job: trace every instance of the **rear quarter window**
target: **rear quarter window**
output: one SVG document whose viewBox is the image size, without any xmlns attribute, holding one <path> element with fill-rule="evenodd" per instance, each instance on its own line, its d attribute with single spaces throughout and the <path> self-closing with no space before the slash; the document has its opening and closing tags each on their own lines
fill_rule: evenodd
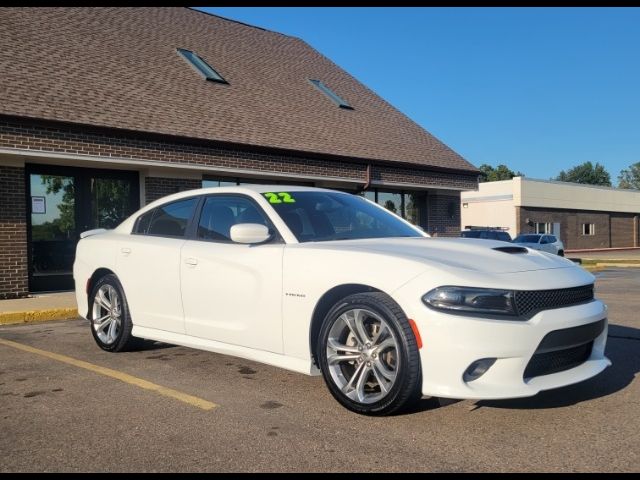
<svg viewBox="0 0 640 480">
<path fill-rule="evenodd" d="M 188 223 L 193 214 L 199 198 L 194 197 L 169 203 L 158 207 L 140 216 L 136 222 L 133 233 L 145 235 L 149 235 L 171 237 L 184 237 Z"/>
<path fill-rule="evenodd" d="M 153 209 L 140 216 L 136 221 L 133 231 L 133 233 L 138 234 L 146 234 L 148 230 L 150 223 L 154 213 L 155 213 L 155 209 Z"/>
</svg>

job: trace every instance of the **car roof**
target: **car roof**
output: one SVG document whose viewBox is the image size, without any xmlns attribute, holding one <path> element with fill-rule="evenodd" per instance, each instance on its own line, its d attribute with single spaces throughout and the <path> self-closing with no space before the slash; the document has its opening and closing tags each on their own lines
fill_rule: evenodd
<svg viewBox="0 0 640 480">
<path fill-rule="evenodd" d="M 268 192 L 297 191 L 319 191 L 344 193 L 335 190 L 305 186 L 275 184 L 249 184 L 245 185 L 230 186 L 218 187 L 208 187 L 191 190 L 179 193 L 189 193 L 189 195 L 198 194 L 216 193 L 220 192 L 231 193 L 245 193 L 250 192 L 263 193 Z"/>
<path fill-rule="evenodd" d="M 187 190 L 162 197 L 146 205 L 137 211 L 119 225 L 115 230 L 122 231 L 129 230 L 138 216 L 158 206 L 178 200 L 199 195 L 233 193 L 250 195 L 255 194 L 260 194 L 268 192 L 302 192 L 306 191 L 315 192 L 329 192 L 349 195 L 348 193 L 342 192 L 336 190 L 326 189 L 316 187 L 274 184 L 249 184 L 245 185 L 218 187 L 210 187 Z"/>
<path fill-rule="evenodd" d="M 274 184 L 248 184 L 244 185 L 221 187 L 210 187 L 199 189 L 200 190 L 213 192 L 225 190 L 241 190 L 245 189 L 260 193 L 279 191 L 336 191 L 333 190 L 315 187 L 305 186 Z"/>
<path fill-rule="evenodd" d="M 296 192 L 307 191 L 326 192 L 345 193 L 340 191 L 313 187 L 276 184 L 250 184 L 244 185 L 217 187 L 209 187 L 193 189 L 180 192 L 163 197 L 153 202 L 156 205 L 196 195 L 201 195 L 217 193 L 241 193 L 248 194 L 252 193 L 281 192 Z M 162 202 L 156 203 L 160 200 Z"/>
</svg>

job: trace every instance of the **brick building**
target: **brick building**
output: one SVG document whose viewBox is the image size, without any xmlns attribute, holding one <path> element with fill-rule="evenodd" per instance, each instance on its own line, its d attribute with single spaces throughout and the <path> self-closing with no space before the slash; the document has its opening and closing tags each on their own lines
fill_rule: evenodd
<svg viewBox="0 0 640 480">
<path fill-rule="evenodd" d="M 510 180 L 480 183 L 478 191 L 462 192 L 461 226 L 487 226 L 507 228 L 512 237 L 524 233 L 547 233 L 556 235 L 561 239 L 566 249 L 589 249 L 635 247 L 640 246 L 639 218 L 640 214 L 640 191 L 562 182 L 537 180 L 521 177 L 515 177 Z"/>
<path fill-rule="evenodd" d="M 111 228 L 145 203 L 178 191 L 200 187 L 254 182 L 312 185 L 339 189 L 367 196 L 438 236 L 457 234 L 460 221 L 460 191 L 476 188 L 478 171 L 472 165 L 300 39 L 186 8 L 1 8 L 0 13 L 0 287 L 0 298 L 20 297 L 30 292 L 72 288 L 71 268 L 79 232 L 95 227 Z"/>
</svg>

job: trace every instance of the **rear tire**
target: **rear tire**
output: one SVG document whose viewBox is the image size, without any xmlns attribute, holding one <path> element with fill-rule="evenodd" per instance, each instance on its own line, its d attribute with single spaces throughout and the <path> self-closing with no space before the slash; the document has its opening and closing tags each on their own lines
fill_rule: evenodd
<svg viewBox="0 0 640 480">
<path fill-rule="evenodd" d="M 559 256 L 564 257 L 564 252 L 563 250 L 559 250 L 558 253 Z"/>
<path fill-rule="evenodd" d="M 94 339 L 100 348 L 106 351 L 114 352 L 135 350 L 143 346 L 144 340 L 132 336 L 131 331 L 133 326 L 123 288 L 116 276 L 112 274 L 108 274 L 97 281 L 93 287 L 89 296 L 91 331 Z"/>
<path fill-rule="evenodd" d="M 415 336 L 403 311 L 389 296 L 380 292 L 350 295 L 337 303 L 327 314 L 321 327 L 317 343 L 317 356 L 324 379 L 330 392 L 338 402 L 348 409 L 360 414 L 378 416 L 394 414 L 406 409 L 421 397 L 421 378 L 420 357 Z"/>
</svg>

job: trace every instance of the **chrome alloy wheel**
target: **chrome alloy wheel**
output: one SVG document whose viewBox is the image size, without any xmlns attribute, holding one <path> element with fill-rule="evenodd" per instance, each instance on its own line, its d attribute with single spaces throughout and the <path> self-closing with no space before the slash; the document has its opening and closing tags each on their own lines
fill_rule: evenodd
<svg viewBox="0 0 640 480">
<path fill-rule="evenodd" d="M 366 404 L 371 404 L 384 398 L 394 385 L 399 367 L 399 348 L 397 340 L 388 323 L 376 313 L 363 309 L 351 309 L 337 317 L 329 332 L 326 350 L 326 356 L 330 374 L 334 383 L 351 400 Z"/>
<path fill-rule="evenodd" d="M 120 331 L 122 323 L 121 317 L 122 313 L 122 303 L 118 293 L 114 287 L 108 284 L 104 284 L 98 290 L 94 298 L 92 312 L 92 325 L 94 330 L 100 341 L 107 345 L 113 344 L 116 340 Z"/>
</svg>

